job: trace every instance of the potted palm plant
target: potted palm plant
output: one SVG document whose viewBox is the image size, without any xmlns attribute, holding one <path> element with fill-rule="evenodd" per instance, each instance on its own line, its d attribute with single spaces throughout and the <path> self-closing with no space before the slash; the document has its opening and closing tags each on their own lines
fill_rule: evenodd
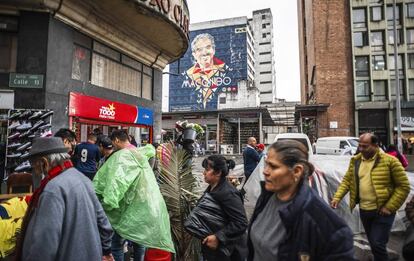
<svg viewBox="0 0 414 261">
<path fill-rule="evenodd" d="M 161 192 L 164 197 L 169 213 L 173 240 L 175 244 L 176 252 L 175 260 L 198 261 L 200 253 L 200 242 L 187 233 L 184 227 L 184 222 L 187 218 L 190 212 L 195 205 L 199 197 L 199 186 L 196 179 L 192 173 L 191 158 L 191 154 L 178 146 L 173 142 L 162 144 L 162 149 L 160 161 L 161 170 L 160 173 L 160 188 Z"/>
</svg>

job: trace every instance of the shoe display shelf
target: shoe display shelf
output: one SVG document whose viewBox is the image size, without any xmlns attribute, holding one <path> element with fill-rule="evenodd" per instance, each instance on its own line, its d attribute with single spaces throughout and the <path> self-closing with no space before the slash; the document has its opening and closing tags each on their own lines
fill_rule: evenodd
<svg viewBox="0 0 414 261">
<path fill-rule="evenodd" d="M 5 179 L 6 181 L 9 175 L 15 172 L 31 172 L 31 166 L 28 157 L 31 147 L 33 139 L 37 137 L 46 137 L 51 136 L 52 119 L 53 111 L 51 110 L 27 109 L 14 109 L 8 111 L 7 128 L 6 159 L 5 160 Z"/>
</svg>

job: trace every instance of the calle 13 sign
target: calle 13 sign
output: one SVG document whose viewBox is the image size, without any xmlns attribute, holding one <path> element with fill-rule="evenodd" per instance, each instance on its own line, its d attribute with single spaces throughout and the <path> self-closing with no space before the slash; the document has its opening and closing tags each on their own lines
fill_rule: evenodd
<svg viewBox="0 0 414 261">
<path fill-rule="evenodd" d="M 9 80 L 9 87 L 31 88 L 43 88 L 43 80 L 44 76 L 42 75 L 26 74 L 10 73 Z"/>
</svg>

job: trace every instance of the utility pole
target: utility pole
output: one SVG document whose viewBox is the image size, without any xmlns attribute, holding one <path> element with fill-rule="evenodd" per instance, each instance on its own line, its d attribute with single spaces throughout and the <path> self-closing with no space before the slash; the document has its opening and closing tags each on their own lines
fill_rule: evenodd
<svg viewBox="0 0 414 261">
<path fill-rule="evenodd" d="M 393 24 L 394 46 L 394 61 L 395 77 L 396 99 L 396 114 L 397 136 L 397 141 L 398 149 L 402 154 L 401 125 L 401 110 L 400 89 L 399 75 L 398 60 L 398 50 L 397 31 L 396 20 L 397 22 L 396 16 L 397 12 L 396 11 L 396 0 L 393 0 Z"/>
</svg>

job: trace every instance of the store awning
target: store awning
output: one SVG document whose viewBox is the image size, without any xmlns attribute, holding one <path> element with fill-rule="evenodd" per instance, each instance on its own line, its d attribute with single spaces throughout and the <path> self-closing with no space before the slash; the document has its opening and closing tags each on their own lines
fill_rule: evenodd
<svg viewBox="0 0 414 261">
<path fill-rule="evenodd" d="M 153 126 L 153 111 L 150 109 L 138 106 L 131 105 L 103 99 L 96 97 L 83 95 L 79 93 L 71 92 L 69 98 L 69 116 L 93 121 L 118 123 L 130 125 L 131 124 L 149 126 Z"/>
</svg>

